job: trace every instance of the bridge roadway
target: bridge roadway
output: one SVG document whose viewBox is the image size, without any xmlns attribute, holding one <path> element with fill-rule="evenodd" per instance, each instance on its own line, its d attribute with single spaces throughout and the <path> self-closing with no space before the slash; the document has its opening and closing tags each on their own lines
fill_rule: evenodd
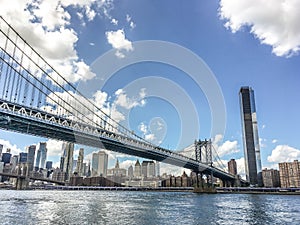
<svg viewBox="0 0 300 225">
<path fill-rule="evenodd" d="M 43 181 L 51 183 L 53 183 L 61 185 L 65 185 L 65 182 L 52 180 L 53 179 L 41 178 L 34 177 L 28 176 L 15 174 L 7 173 L 0 173 L 0 176 L 4 176 L 9 177 L 21 179 L 26 179 L 26 178 L 30 180 L 36 180 Z"/>
<path fill-rule="evenodd" d="M 0 129 L 18 132 L 38 136 L 65 141 L 71 142 L 88 146 L 105 149 L 126 154 L 158 161 L 177 166 L 192 170 L 193 171 L 211 175 L 225 181 L 234 181 L 235 177 L 215 167 L 200 163 L 193 159 L 184 156 L 172 151 L 126 136 L 108 131 L 101 128 L 86 124 L 81 123 L 37 109 L 30 108 L 6 101 L 0 99 Z"/>
</svg>

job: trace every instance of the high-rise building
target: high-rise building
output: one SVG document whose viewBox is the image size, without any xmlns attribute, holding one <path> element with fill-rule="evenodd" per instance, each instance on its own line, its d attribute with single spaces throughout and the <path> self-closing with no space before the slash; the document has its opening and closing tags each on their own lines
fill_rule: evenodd
<svg viewBox="0 0 300 225">
<path fill-rule="evenodd" d="M 4 162 L 4 167 L 5 165 L 6 164 L 10 163 L 11 158 L 11 154 L 7 152 L 6 153 L 2 153 L 2 162 Z"/>
<path fill-rule="evenodd" d="M 270 169 L 263 169 L 262 171 L 262 175 L 264 187 L 280 187 L 280 175 L 278 170 Z"/>
<path fill-rule="evenodd" d="M 10 162 L 11 166 L 11 172 L 13 173 L 15 171 L 16 167 L 18 164 L 18 157 L 19 159 L 18 155 L 13 155 L 11 158 Z"/>
<path fill-rule="evenodd" d="M 141 171 L 142 177 L 147 177 L 148 162 L 149 161 L 143 161 L 141 165 Z"/>
<path fill-rule="evenodd" d="M 4 145 L 0 144 L 0 163 L 2 160 L 2 156 L 3 146 Z M 1 183 L 1 179 L 0 181 Z"/>
<path fill-rule="evenodd" d="M 46 142 L 40 142 L 38 152 L 37 150 L 36 162 L 35 167 L 37 171 L 40 168 L 45 168 L 45 164 L 47 156 L 47 153 Z"/>
<path fill-rule="evenodd" d="M 142 176 L 141 168 L 141 164 L 140 164 L 139 160 L 137 160 L 134 168 L 134 177 L 139 178 Z"/>
<path fill-rule="evenodd" d="M 19 152 L 19 161 L 18 159 L 19 163 L 26 163 L 27 162 L 28 154 L 28 153 L 21 152 L 20 154 Z"/>
<path fill-rule="evenodd" d="M 287 162 L 279 163 L 279 167 L 280 179 L 281 187 L 285 188 L 294 187 L 300 187 L 300 163 L 298 160 L 294 160 L 294 162 Z"/>
<path fill-rule="evenodd" d="M 41 155 L 40 168 L 44 169 L 45 167 L 45 165 L 47 157 L 47 149 L 46 144 L 45 142 L 41 142 L 39 148 L 41 151 Z"/>
<path fill-rule="evenodd" d="M 31 146 L 27 147 L 27 157 L 28 171 L 33 171 L 34 166 L 34 162 L 36 147 L 35 145 L 29 145 Z"/>
<path fill-rule="evenodd" d="M 156 167 L 155 170 L 155 175 L 156 177 L 160 177 L 160 163 L 157 161 L 156 160 L 155 167 Z"/>
<path fill-rule="evenodd" d="M 230 174 L 237 175 L 237 165 L 235 159 L 230 159 L 232 160 L 228 161 L 228 171 Z"/>
<path fill-rule="evenodd" d="M 83 167 L 84 151 L 84 149 L 82 148 L 80 148 L 78 156 L 77 163 L 76 171 L 78 174 L 78 176 L 82 176 L 84 175 L 83 172 L 84 172 L 83 169 L 84 171 Z"/>
<path fill-rule="evenodd" d="M 51 161 L 47 161 L 46 163 L 46 167 L 47 171 L 52 169 L 53 165 L 53 162 Z"/>
<path fill-rule="evenodd" d="M 133 167 L 131 164 L 128 169 L 128 177 L 133 178 L 134 176 L 134 172 Z"/>
<path fill-rule="evenodd" d="M 115 165 L 115 168 L 109 169 L 107 171 L 107 176 L 120 176 L 125 177 L 126 175 L 126 171 L 127 173 L 126 169 L 120 168 L 119 162 L 118 158 Z"/>
<path fill-rule="evenodd" d="M 242 87 L 239 92 L 241 113 L 242 122 L 243 138 L 244 152 L 245 160 L 245 164 L 246 180 L 250 182 L 251 185 L 255 185 L 262 186 L 262 171 L 260 151 L 258 132 L 256 112 L 255 102 L 254 95 L 254 91 L 249 87 Z"/>
<path fill-rule="evenodd" d="M 156 173 L 155 168 L 156 170 L 155 166 L 155 162 L 154 161 L 150 161 L 148 162 L 147 171 L 147 177 L 155 177 L 156 174 L 154 173 Z"/>
<path fill-rule="evenodd" d="M 99 153 L 93 153 L 92 158 L 92 176 L 101 176 L 106 177 L 107 173 L 108 163 L 108 154 L 105 153 L 107 152 L 101 151 L 97 152 Z"/>
<path fill-rule="evenodd" d="M 64 144 L 63 142 L 63 161 L 64 159 L 63 166 L 63 172 L 65 172 L 66 176 L 66 180 L 69 180 L 72 175 L 73 165 L 73 159 L 74 147 L 74 143 L 65 142 Z"/>
</svg>

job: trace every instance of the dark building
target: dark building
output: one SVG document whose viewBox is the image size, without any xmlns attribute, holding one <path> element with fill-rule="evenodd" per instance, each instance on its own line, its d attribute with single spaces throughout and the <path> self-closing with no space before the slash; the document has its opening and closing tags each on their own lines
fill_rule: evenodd
<svg viewBox="0 0 300 225">
<path fill-rule="evenodd" d="M 9 153 L 2 153 L 2 163 L 3 161 L 5 166 L 5 164 L 9 164 L 11 159 L 11 156 L 13 156 Z"/>
<path fill-rule="evenodd" d="M 249 87 L 242 87 L 239 92 L 241 113 L 242 125 L 243 135 L 243 139 L 245 162 L 245 167 L 246 177 L 247 181 L 249 181 L 251 185 L 255 185 L 261 186 L 263 185 L 262 180 L 262 173 L 261 175 L 262 170 L 261 161 L 259 141 L 257 123 L 255 102 L 254 95 L 254 91 Z"/>
<path fill-rule="evenodd" d="M 33 171 L 34 166 L 34 162 L 35 156 L 36 146 L 34 145 L 30 145 L 27 149 L 27 157 L 28 169 L 29 171 Z"/>
<path fill-rule="evenodd" d="M 46 164 L 46 168 L 47 170 L 51 170 L 52 168 L 53 162 L 51 161 L 47 161 Z"/>
<path fill-rule="evenodd" d="M 26 163 L 27 161 L 28 154 L 23 152 L 22 152 L 20 153 L 19 154 L 19 163 Z"/>
<path fill-rule="evenodd" d="M 228 171 L 230 174 L 237 175 L 237 165 L 235 159 L 231 159 L 228 163 Z"/>
</svg>

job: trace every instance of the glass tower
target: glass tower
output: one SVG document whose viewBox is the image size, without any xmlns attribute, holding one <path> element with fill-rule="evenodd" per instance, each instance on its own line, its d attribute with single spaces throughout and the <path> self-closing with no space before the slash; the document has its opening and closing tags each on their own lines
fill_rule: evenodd
<svg viewBox="0 0 300 225">
<path fill-rule="evenodd" d="M 244 154 L 245 160 L 245 166 L 246 178 L 248 182 L 252 185 L 262 186 L 262 171 L 260 151 L 258 132 L 257 123 L 256 110 L 255 105 L 254 92 L 251 87 L 242 87 L 239 92 L 242 123 L 243 135 Z"/>
</svg>

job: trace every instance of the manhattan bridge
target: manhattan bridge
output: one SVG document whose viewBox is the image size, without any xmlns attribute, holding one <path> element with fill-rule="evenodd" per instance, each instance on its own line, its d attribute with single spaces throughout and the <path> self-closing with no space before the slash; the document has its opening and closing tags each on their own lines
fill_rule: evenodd
<svg viewBox="0 0 300 225">
<path fill-rule="evenodd" d="M 113 119 L 94 103 L 83 95 L 57 71 L 34 49 L 1 17 L 0 20 L 0 90 L 0 128 L 6 130 L 79 144 L 108 150 L 135 156 L 154 160 L 192 170 L 198 174 L 216 177 L 222 180 L 224 184 L 229 183 L 232 185 L 237 181 L 235 176 L 226 172 L 221 168 L 214 167 L 212 149 L 211 141 L 195 141 L 193 149 L 195 157 L 193 158 L 187 157 L 173 150 L 166 149 L 156 145 L 140 137 Z"/>
</svg>

